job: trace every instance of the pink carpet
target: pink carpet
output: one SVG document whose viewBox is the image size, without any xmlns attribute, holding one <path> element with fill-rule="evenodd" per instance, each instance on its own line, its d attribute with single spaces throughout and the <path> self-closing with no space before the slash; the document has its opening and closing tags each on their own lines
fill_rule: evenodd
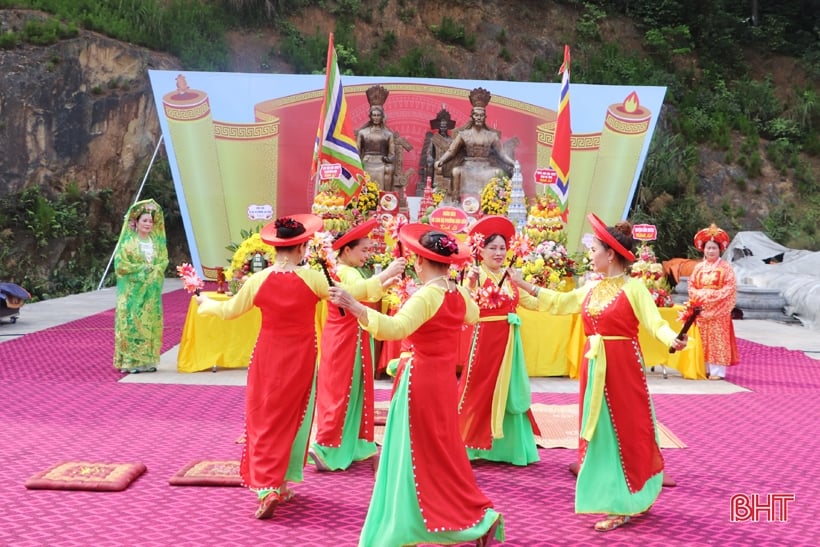
<svg viewBox="0 0 820 547">
<path fill-rule="evenodd" d="M 117 384 L 118 375 L 111 367 L 114 313 L 110 311 L 0 344 L 0 500 L 0 545 L 255 545 L 263 543 L 285 546 L 356 545 L 374 479 L 369 462 L 356 464 L 348 472 L 320 474 L 309 467 L 293 501 L 280 508 L 271 522 L 253 519 L 254 496 L 242 488 L 181 488 L 168 485 L 168 479 L 187 463 L 197 459 L 238 459 L 242 447 L 234 442 L 242 427 L 243 387 Z M 508 546 L 577 545 L 812 545 L 817 537 L 816 515 L 820 514 L 820 484 L 816 479 L 820 458 L 817 430 L 820 363 L 800 354 L 741 341 L 742 364 L 728 372 L 728 379 L 753 391 L 729 395 L 656 395 L 654 400 L 658 417 L 688 445 L 686 449 L 664 450 L 668 470 L 679 486 L 665 489 L 649 515 L 607 535 L 590 529 L 595 517 L 573 513 L 574 478 L 566 469 L 576 452 L 562 449 L 540 450 L 541 462 L 526 469 L 479 462 L 474 467 L 479 483 L 506 519 Z M 148 470 L 123 492 L 26 491 L 24 481 L 38 470 L 68 459 L 144 462 Z M 735 494 L 793 493 L 797 498 L 789 506 L 789 522 L 729 523 L 729 498 Z M 178 343 L 189 297 L 178 290 L 165 296 L 166 348 Z M 562 404 L 577 402 L 576 395 L 536 393 L 535 402 Z M 390 392 L 379 389 L 377 397 L 385 400 Z"/>
</svg>

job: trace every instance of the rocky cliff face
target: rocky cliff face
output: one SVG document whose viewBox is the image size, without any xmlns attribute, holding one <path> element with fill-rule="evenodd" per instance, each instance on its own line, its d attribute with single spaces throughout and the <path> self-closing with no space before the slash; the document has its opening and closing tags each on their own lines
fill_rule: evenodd
<svg viewBox="0 0 820 547">
<path fill-rule="evenodd" d="M 172 57 L 112 40 L 94 33 L 81 31 L 77 37 L 46 46 L 23 45 L 14 49 L 0 50 L 0 72 L 3 82 L 0 91 L 0 196 L 17 192 L 32 185 L 59 191 L 72 181 L 82 190 L 116 189 L 114 200 L 123 206 L 133 197 L 128 190 L 138 186 L 145 160 L 151 156 L 160 131 L 147 73 L 148 68 L 178 69 L 179 63 Z M 35 12 L 0 9 L 0 32 L 21 29 L 27 19 L 45 17 Z"/>
</svg>

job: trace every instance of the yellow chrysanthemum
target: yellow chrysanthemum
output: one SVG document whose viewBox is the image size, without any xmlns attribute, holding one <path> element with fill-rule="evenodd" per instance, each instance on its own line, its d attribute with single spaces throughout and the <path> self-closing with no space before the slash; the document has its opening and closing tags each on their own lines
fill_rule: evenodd
<svg viewBox="0 0 820 547">
<path fill-rule="evenodd" d="M 271 262 L 275 254 L 275 248 L 263 242 L 259 233 L 253 233 L 243 241 L 237 248 L 233 256 L 229 267 L 225 272 L 226 279 L 230 280 L 235 277 L 239 277 L 252 274 L 245 267 L 257 253 L 261 253 L 267 262 Z"/>
</svg>

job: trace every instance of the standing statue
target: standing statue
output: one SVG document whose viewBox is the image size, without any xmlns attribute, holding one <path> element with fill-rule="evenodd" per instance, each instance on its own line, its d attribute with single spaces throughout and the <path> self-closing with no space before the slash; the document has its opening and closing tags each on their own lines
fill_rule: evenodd
<svg viewBox="0 0 820 547">
<path fill-rule="evenodd" d="M 383 191 L 394 191 L 394 164 L 396 156 L 394 132 L 385 125 L 386 116 L 383 106 L 390 92 L 380 85 L 370 87 L 366 91 L 367 100 L 370 105 L 368 122 L 356 132 L 357 144 L 364 169 Z"/>
<path fill-rule="evenodd" d="M 439 158 L 449 149 L 452 139 L 450 132 L 455 126 L 455 122 L 444 105 L 436 117 L 430 121 L 430 127 L 432 131 L 426 133 L 423 148 L 420 157 L 420 180 L 426 180 L 427 176 L 431 177 L 435 188 L 441 188 L 446 194 L 448 199 L 457 202 L 459 197 L 454 191 L 452 181 L 452 163 L 435 168 L 435 161 Z M 423 184 L 416 188 L 423 191 Z"/>
<path fill-rule="evenodd" d="M 514 160 L 503 148 L 499 132 L 486 127 L 486 106 L 491 98 L 490 92 L 482 88 L 477 88 L 470 91 L 469 99 L 472 105 L 471 120 L 457 132 L 449 148 L 434 164 L 437 169 L 445 165 L 448 161 L 453 160 L 452 176 L 453 193 L 458 196 L 469 194 L 479 195 L 490 179 L 498 175 L 499 171 L 503 171 L 509 176 L 512 172 Z"/>
</svg>

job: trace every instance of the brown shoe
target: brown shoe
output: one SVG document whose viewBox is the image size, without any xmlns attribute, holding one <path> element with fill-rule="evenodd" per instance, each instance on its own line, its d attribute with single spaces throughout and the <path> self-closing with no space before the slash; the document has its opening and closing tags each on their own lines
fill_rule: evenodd
<svg viewBox="0 0 820 547">
<path fill-rule="evenodd" d="M 272 491 L 260 500 L 259 505 L 255 513 L 255 518 L 260 519 L 269 519 L 272 517 L 276 507 L 281 501 L 280 495 L 276 491 Z"/>
<path fill-rule="evenodd" d="M 622 515 L 614 515 L 602 520 L 595 523 L 594 530 L 603 532 L 610 531 L 622 526 L 630 521 L 630 517 Z"/>
</svg>

